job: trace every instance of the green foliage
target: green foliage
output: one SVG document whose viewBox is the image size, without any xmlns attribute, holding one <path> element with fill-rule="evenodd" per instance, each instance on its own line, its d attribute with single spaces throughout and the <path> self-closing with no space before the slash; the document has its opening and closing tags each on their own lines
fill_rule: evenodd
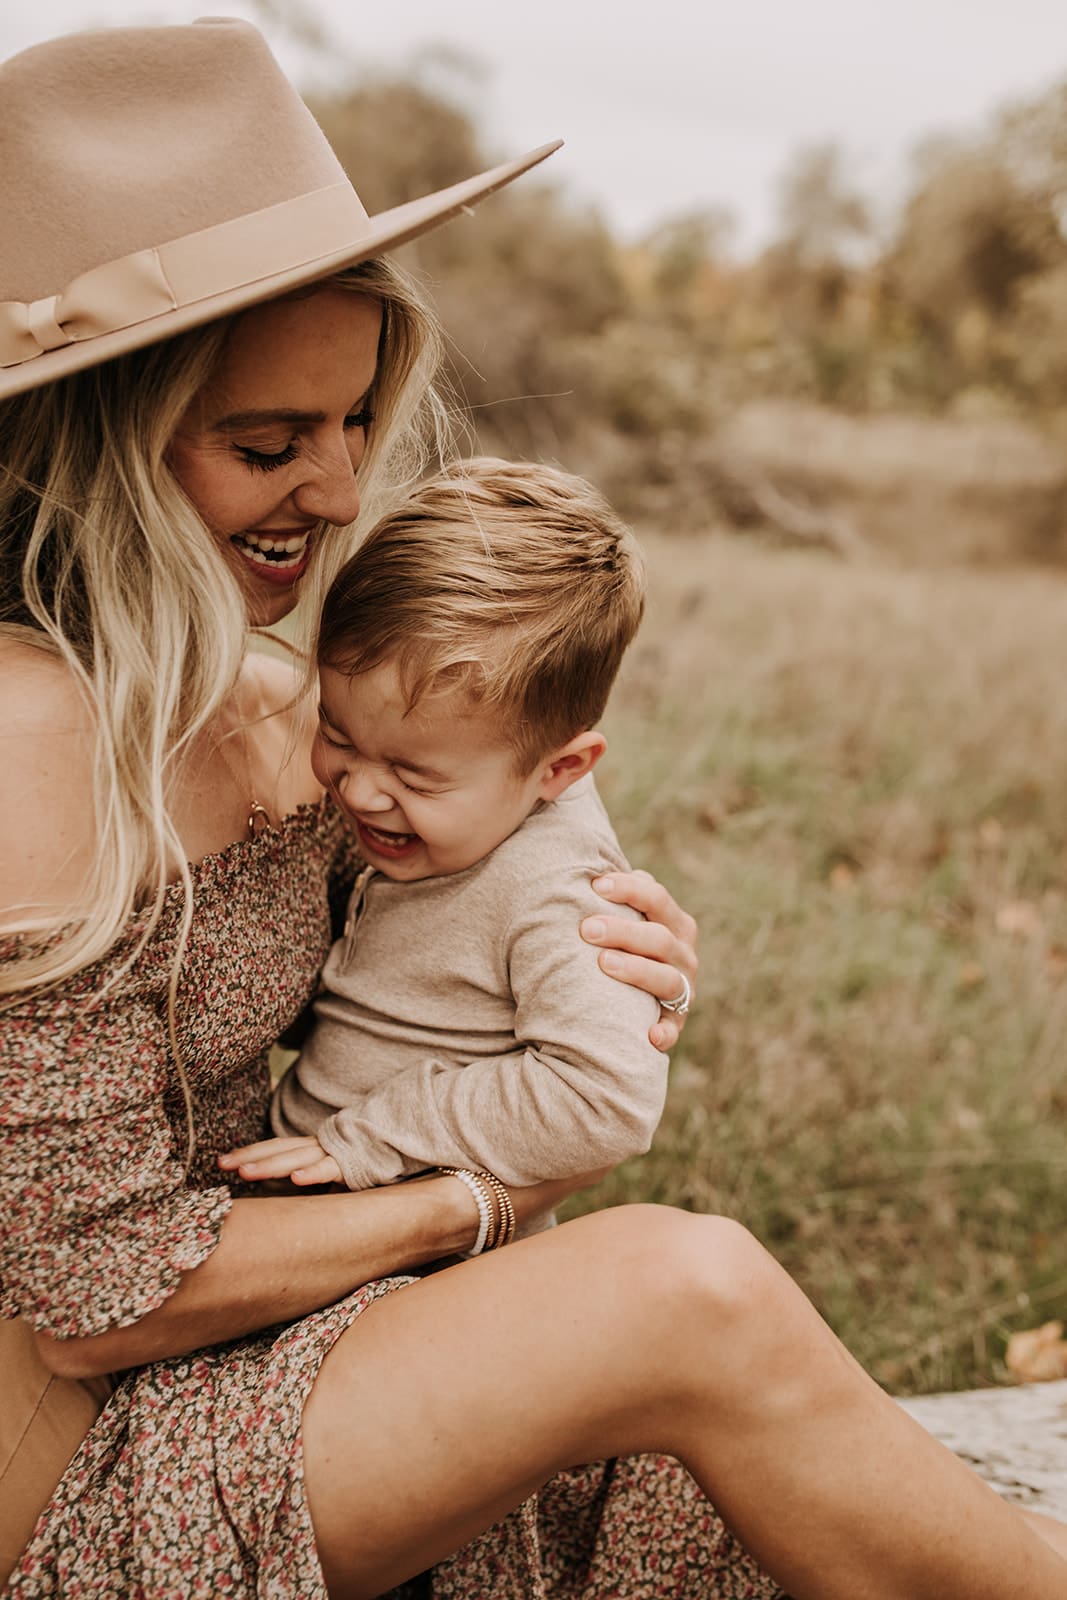
<svg viewBox="0 0 1067 1600">
<path fill-rule="evenodd" d="M 725 541 L 675 543 L 647 540 L 653 602 L 605 724 L 611 745 L 599 779 L 629 857 L 672 883 L 703 928 L 698 1003 L 672 1063 L 668 1110 L 650 1156 L 626 1165 L 580 1206 L 645 1198 L 736 1215 L 769 1244 L 876 1378 L 904 1390 L 996 1382 L 1007 1333 L 1065 1312 L 1067 1271 L 1067 817 L 1061 801 L 1067 781 L 1067 592 L 1030 574 L 990 577 L 842 567 L 824 558 L 767 552 Z"/>
</svg>

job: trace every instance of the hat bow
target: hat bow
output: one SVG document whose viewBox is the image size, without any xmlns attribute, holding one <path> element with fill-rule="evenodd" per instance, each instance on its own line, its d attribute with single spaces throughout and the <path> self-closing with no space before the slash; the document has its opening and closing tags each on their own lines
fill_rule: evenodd
<svg viewBox="0 0 1067 1600">
<path fill-rule="evenodd" d="M 150 319 L 271 276 L 290 267 L 319 260 L 368 231 L 368 215 L 351 186 L 344 181 L 226 221 L 155 247 L 137 251 L 83 272 L 58 293 L 32 301 L 0 302 L 0 369 L 20 365 L 52 350 L 135 326 Z"/>
</svg>

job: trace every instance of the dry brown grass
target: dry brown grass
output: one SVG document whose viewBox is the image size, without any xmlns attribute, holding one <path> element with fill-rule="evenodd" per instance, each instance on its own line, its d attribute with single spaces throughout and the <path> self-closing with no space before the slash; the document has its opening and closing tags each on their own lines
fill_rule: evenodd
<svg viewBox="0 0 1067 1600">
<path fill-rule="evenodd" d="M 1000 564 L 1021 559 L 1063 561 L 1067 556 L 1067 460 L 1061 447 L 1031 424 L 1008 417 L 953 419 L 898 415 L 852 415 L 809 404 L 770 399 L 742 406 L 717 434 L 717 449 L 723 464 L 743 479 L 764 480 L 846 521 L 873 556 L 909 564 Z"/>
<path fill-rule="evenodd" d="M 648 539 L 653 606 L 612 705 L 602 787 L 630 857 L 664 876 L 699 918 L 704 932 L 699 1007 L 674 1058 L 669 1108 L 652 1155 L 615 1175 L 596 1202 L 641 1196 L 737 1214 L 766 1239 L 876 1376 L 901 1388 L 932 1388 L 999 1378 L 1003 1336 L 1067 1305 L 1067 691 L 1067 583 L 1048 573 L 878 570 L 711 537 L 697 542 Z"/>
</svg>

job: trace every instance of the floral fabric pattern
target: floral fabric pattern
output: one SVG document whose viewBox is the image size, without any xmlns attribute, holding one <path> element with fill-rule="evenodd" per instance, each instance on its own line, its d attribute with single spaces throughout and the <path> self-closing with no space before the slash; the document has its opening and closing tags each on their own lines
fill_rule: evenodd
<svg viewBox="0 0 1067 1600">
<path fill-rule="evenodd" d="M 177 1034 L 194 1098 L 197 1154 L 186 1177 L 184 1110 L 171 1063 L 166 1022 L 167 982 L 182 909 L 175 889 L 147 941 L 136 923 L 106 958 L 54 990 L 26 997 L 3 1021 L 0 1311 L 65 1338 L 132 1323 L 167 1299 L 186 1272 L 210 1255 L 239 1183 L 220 1182 L 215 1154 L 264 1134 L 269 1045 L 310 1000 L 357 865 L 350 836 L 333 804 L 327 800 L 288 816 L 279 827 L 209 857 L 194 869 L 195 914 L 178 997 Z M 4 1593 L 19 1600 L 220 1600 L 327 1600 L 304 1491 L 300 1428 L 303 1406 L 322 1361 L 341 1332 L 374 1300 L 411 1280 L 396 1277 L 366 1285 L 332 1307 L 254 1335 L 125 1374 L 58 1487 Z M 682 1468 L 666 1458 L 644 1457 L 562 1473 L 529 1502 L 442 1565 L 393 1592 L 396 1600 L 767 1600 L 780 1593 L 741 1551 Z M 0 959 L 12 959 L 19 942 L 0 940 Z"/>
</svg>

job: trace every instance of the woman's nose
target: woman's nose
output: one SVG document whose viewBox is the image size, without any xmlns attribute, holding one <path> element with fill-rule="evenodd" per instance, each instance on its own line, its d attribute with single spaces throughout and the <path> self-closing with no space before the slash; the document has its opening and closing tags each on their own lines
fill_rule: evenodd
<svg viewBox="0 0 1067 1600">
<path fill-rule="evenodd" d="M 360 511 L 360 497 L 356 479 L 356 464 L 349 451 L 346 441 L 342 439 L 327 450 L 318 451 L 311 462 L 312 469 L 294 493 L 294 501 L 300 514 L 338 526 L 345 526 L 355 521 Z"/>
</svg>

